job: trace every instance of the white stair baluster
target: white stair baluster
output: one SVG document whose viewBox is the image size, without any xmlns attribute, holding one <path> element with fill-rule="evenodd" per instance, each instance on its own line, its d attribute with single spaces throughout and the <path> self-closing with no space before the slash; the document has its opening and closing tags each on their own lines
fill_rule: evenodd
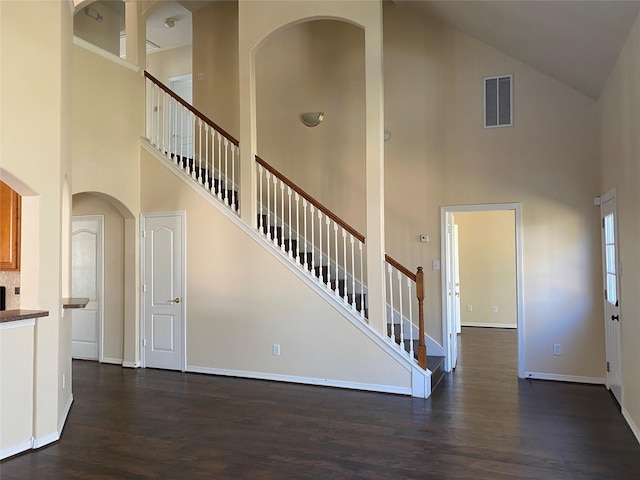
<svg viewBox="0 0 640 480">
<path fill-rule="evenodd" d="M 178 137 L 180 140 L 180 154 L 182 158 L 183 156 L 183 144 L 182 139 L 184 136 L 184 110 L 186 110 L 184 106 L 180 104 L 179 103 L 180 107 L 180 136 Z"/>
<path fill-rule="evenodd" d="M 352 284 L 352 291 L 354 295 L 356 294 L 355 285 L 355 281 L 356 273 L 355 275 L 354 250 L 354 239 L 353 234 L 350 234 L 351 254 L 351 262 Z M 346 271 L 346 267 L 345 270 L 345 283 L 347 280 Z M 345 302 L 347 298 L 346 295 L 346 284 L 345 286 Z M 346 266 L 346 262 L 345 260 L 345 264 Z"/>
<path fill-rule="evenodd" d="M 347 250 L 346 231 L 344 227 L 342 229 L 343 258 L 344 276 L 345 287 L 344 288 L 344 299 L 345 303 L 348 302 L 347 293 L 347 279 L 348 279 L 347 275 L 348 271 L 347 264 Z M 353 304 L 355 305 L 355 290 L 352 292 L 354 300 Z M 336 247 L 337 245 L 337 228 L 336 230 Z M 338 269 L 336 265 L 336 277 Z"/>
<path fill-rule="evenodd" d="M 331 256 L 330 251 L 331 251 L 330 247 L 331 243 L 330 232 L 331 219 L 327 214 L 326 217 L 327 245 L 327 288 L 331 289 Z M 336 252 L 336 265 L 338 260 L 337 257 L 338 250 L 336 249 L 335 254 Z"/>
<path fill-rule="evenodd" d="M 218 140 L 218 199 L 222 200 L 222 135 L 214 130 L 213 136 Z"/>
<path fill-rule="evenodd" d="M 201 159 L 202 157 L 202 152 L 204 140 L 203 135 L 203 131 L 207 130 L 206 129 L 206 123 L 205 123 L 203 128 L 203 121 L 200 119 L 198 119 L 198 140 L 199 138 L 198 147 L 198 158 Z M 194 157 L 194 173 L 195 171 L 195 155 Z M 186 161 L 185 164 L 186 166 Z"/>
<path fill-rule="evenodd" d="M 236 200 L 238 193 L 235 189 L 235 167 L 236 151 L 237 147 L 232 143 L 232 156 L 231 163 L 232 161 L 231 172 L 232 176 L 231 180 L 232 190 L 231 207 L 235 212 L 236 208 Z"/>
<path fill-rule="evenodd" d="M 284 208 L 285 204 L 284 195 L 284 183 L 280 180 L 281 202 L 281 223 L 282 227 L 281 228 L 280 239 L 279 239 L 281 251 L 284 252 L 285 250 L 285 244 L 284 240 L 285 228 L 284 220 L 285 220 Z"/>
<path fill-rule="evenodd" d="M 322 215 L 323 217 L 322 211 L 318 208 L 318 217 L 319 239 L 319 251 L 318 274 L 319 283 L 323 283 L 323 267 L 322 269 L 323 261 L 323 255 L 322 242 L 323 238 L 322 231 Z"/>
<path fill-rule="evenodd" d="M 287 186 L 288 203 L 289 219 L 289 223 L 288 221 L 289 226 L 288 239 L 289 244 L 288 247 L 288 254 L 291 259 L 293 255 L 292 240 L 292 214 L 291 203 L 292 191 L 290 186 Z M 284 240 L 283 243 L 284 246 Z"/>
<path fill-rule="evenodd" d="M 305 270 L 308 270 L 307 239 L 307 200 L 304 197 L 303 200 L 304 230 L 303 238 L 304 248 L 304 252 L 303 263 Z"/>
<path fill-rule="evenodd" d="M 269 171 L 267 171 L 266 174 L 267 197 L 266 205 L 266 209 L 267 227 L 265 234 L 269 239 L 271 234 L 270 221 L 271 221 L 270 216 L 271 215 L 270 208 L 270 179 L 271 175 Z"/>
<path fill-rule="evenodd" d="M 403 316 L 403 302 L 404 298 L 402 292 L 402 274 L 399 270 L 397 271 L 398 289 L 399 308 L 400 320 L 400 346 L 401 350 L 404 350 L 404 332 L 403 323 L 404 325 Z"/>
<path fill-rule="evenodd" d="M 407 276 L 407 293 L 409 301 L 408 304 L 409 329 L 409 345 L 410 349 L 409 354 L 412 360 L 414 358 L 413 333 L 413 329 L 412 306 L 413 300 L 412 287 L 412 280 Z"/>
<path fill-rule="evenodd" d="M 314 276 L 315 274 L 315 234 L 314 230 L 315 218 L 315 208 L 313 204 L 310 204 L 311 228 L 311 271 Z"/>
<path fill-rule="evenodd" d="M 363 243 L 359 239 L 359 245 L 360 267 L 360 273 L 361 293 L 362 297 L 360 315 L 363 320 L 365 316 L 365 304 L 364 289 L 365 281 L 363 271 L 364 273 L 363 260 Z"/>
<path fill-rule="evenodd" d="M 278 225 L 277 216 L 277 182 L 278 180 L 275 174 L 273 176 L 273 214 L 274 218 L 273 227 L 272 238 L 274 245 L 277 245 L 277 223 Z"/>
<path fill-rule="evenodd" d="M 339 228 L 338 224 L 334 220 L 334 239 L 336 254 L 335 277 L 335 287 L 334 291 L 337 296 L 341 295 L 340 294 L 339 287 L 339 273 L 338 250 L 339 252 L 338 243 L 338 228 Z M 343 262 L 345 267 L 344 272 L 345 278 L 343 279 L 344 285 L 344 293 L 346 296 L 346 276 L 347 272 L 346 265 L 346 257 Z"/>
<path fill-rule="evenodd" d="M 258 228 L 261 234 L 264 235 L 263 216 L 263 166 L 260 164 L 258 164 L 259 192 L 259 198 L 258 221 Z"/>
<path fill-rule="evenodd" d="M 225 136 L 224 141 L 225 156 L 224 160 L 225 162 L 224 169 L 225 189 L 223 195 L 223 199 L 227 202 L 228 202 L 227 197 L 228 199 L 228 168 L 227 170 L 228 162 L 228 154 L 229 146 L 228 148 L 229 142 L 228 140 Z M 274 201 L 275 199 L 275 191 L 274 189 Z M 274 214 L 276 213 L 275 211 Z"/>
<path fill-rule="evenodd" d="M 389 281 L 388 285 L 390 297 L 391 312 L 390 335 L 389 335 L 391 339 L 392 343 L 395 343 L 395 330 L 394 326 L 395 308 L 393 298 L 393 293 L 392 270 L 392 266 L 388 263 L 388 271 Z"/>
<path fill-rule="evenodd" d="M 298 257 L 299 259 L 300 251 L 300 235 L 299 220 L 300 216 L 299 211 L 299 196 L 298 192 L 295 192 L 296 214 L 296 251 L 295 253 L 296 259 L 299 263 Z"/>
<path fill-rule="evenodd" d="M 198 179 L 201 183 L 206 185 L 206 175 L 209 156 L 209 145 L 210 127 L 207 122 L 205 125 L 205 161 L 204 163 L 205 167 L 204 176 L 202 170 L 202 158 L 199 159 L 199 166 Z M 208 190 L 208 184 L 207 187 Z"/>
</svg>

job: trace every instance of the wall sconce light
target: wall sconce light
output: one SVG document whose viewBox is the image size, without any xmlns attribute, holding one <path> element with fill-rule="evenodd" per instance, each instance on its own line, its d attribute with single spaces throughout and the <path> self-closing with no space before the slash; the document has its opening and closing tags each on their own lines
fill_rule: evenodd
<svg viewBox="0 0 640 480">
<path fill-rule="evenodd" d="M 171 28 L 175 27 L 175 19 L 171 17 L 169 17 L 164 20 L 164 26 L 167 28 Z"/>
<path fill-rule="evenodd" d="M 100 23 L 103 21 L 103 17 L 100 13 L 95 10 L 88 8 L 85 9 L 85 14 L 96 21 Z"/>
<path fill-rule="evenodd" d="M 384 135 L 383 137 L 385 142 L 390 140 L 391 136 L 391 132 L 388 130 L 384 130 Z"/>
<path fill-rule="evenodd" d="M 309 113 L 304 113 L 299 116 L 303 124 L 308 127 L 314 127 L 320 124 L 324 117 L 324 112 L 307 112 Z"/>
</svg>

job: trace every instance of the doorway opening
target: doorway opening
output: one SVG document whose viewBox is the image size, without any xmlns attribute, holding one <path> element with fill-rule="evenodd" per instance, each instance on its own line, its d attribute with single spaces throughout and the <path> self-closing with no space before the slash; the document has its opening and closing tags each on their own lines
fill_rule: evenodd
<svg viewBox="0 0 640 480">
<path fill-rule="evenodd" d="M 517 329 L 517 346 L 518 376 L 523 378 L 525 370 L 523 298 L 522 285 L 522 234 L 521 205 L 517 203 L 449 206 L 441 207 L 441 235 L 443 338 L 443 345 L 446 357 L 444 370 L 451 371 L 456 367 L 458 352 L 458 338 L 464 326 L 487 327 Z"/>
</svg>

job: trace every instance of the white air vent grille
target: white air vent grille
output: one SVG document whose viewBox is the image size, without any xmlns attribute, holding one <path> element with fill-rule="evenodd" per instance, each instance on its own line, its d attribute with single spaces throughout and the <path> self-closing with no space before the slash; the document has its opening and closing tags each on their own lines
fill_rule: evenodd
<svg viewBox="0 0 640 480">
<path fill-rule="evenodd" d="M 509 126 L 513 126 L 513 75 L 500 75 L 502 76 L 484 77 L 484 127 L 487 128 Z"/>
</svg>

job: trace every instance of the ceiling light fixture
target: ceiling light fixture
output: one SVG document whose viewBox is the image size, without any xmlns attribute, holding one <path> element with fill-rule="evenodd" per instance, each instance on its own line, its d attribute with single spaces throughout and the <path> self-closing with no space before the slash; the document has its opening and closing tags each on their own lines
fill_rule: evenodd
<svg viewBox="0 0 640 480">
<path fill-rule="evenodd" d="M 164 26 L 168 28 L 172 28 L 175 27 L 175 19 L 171 17 L 169 17 L 164 20 Z"/>
</svg>

